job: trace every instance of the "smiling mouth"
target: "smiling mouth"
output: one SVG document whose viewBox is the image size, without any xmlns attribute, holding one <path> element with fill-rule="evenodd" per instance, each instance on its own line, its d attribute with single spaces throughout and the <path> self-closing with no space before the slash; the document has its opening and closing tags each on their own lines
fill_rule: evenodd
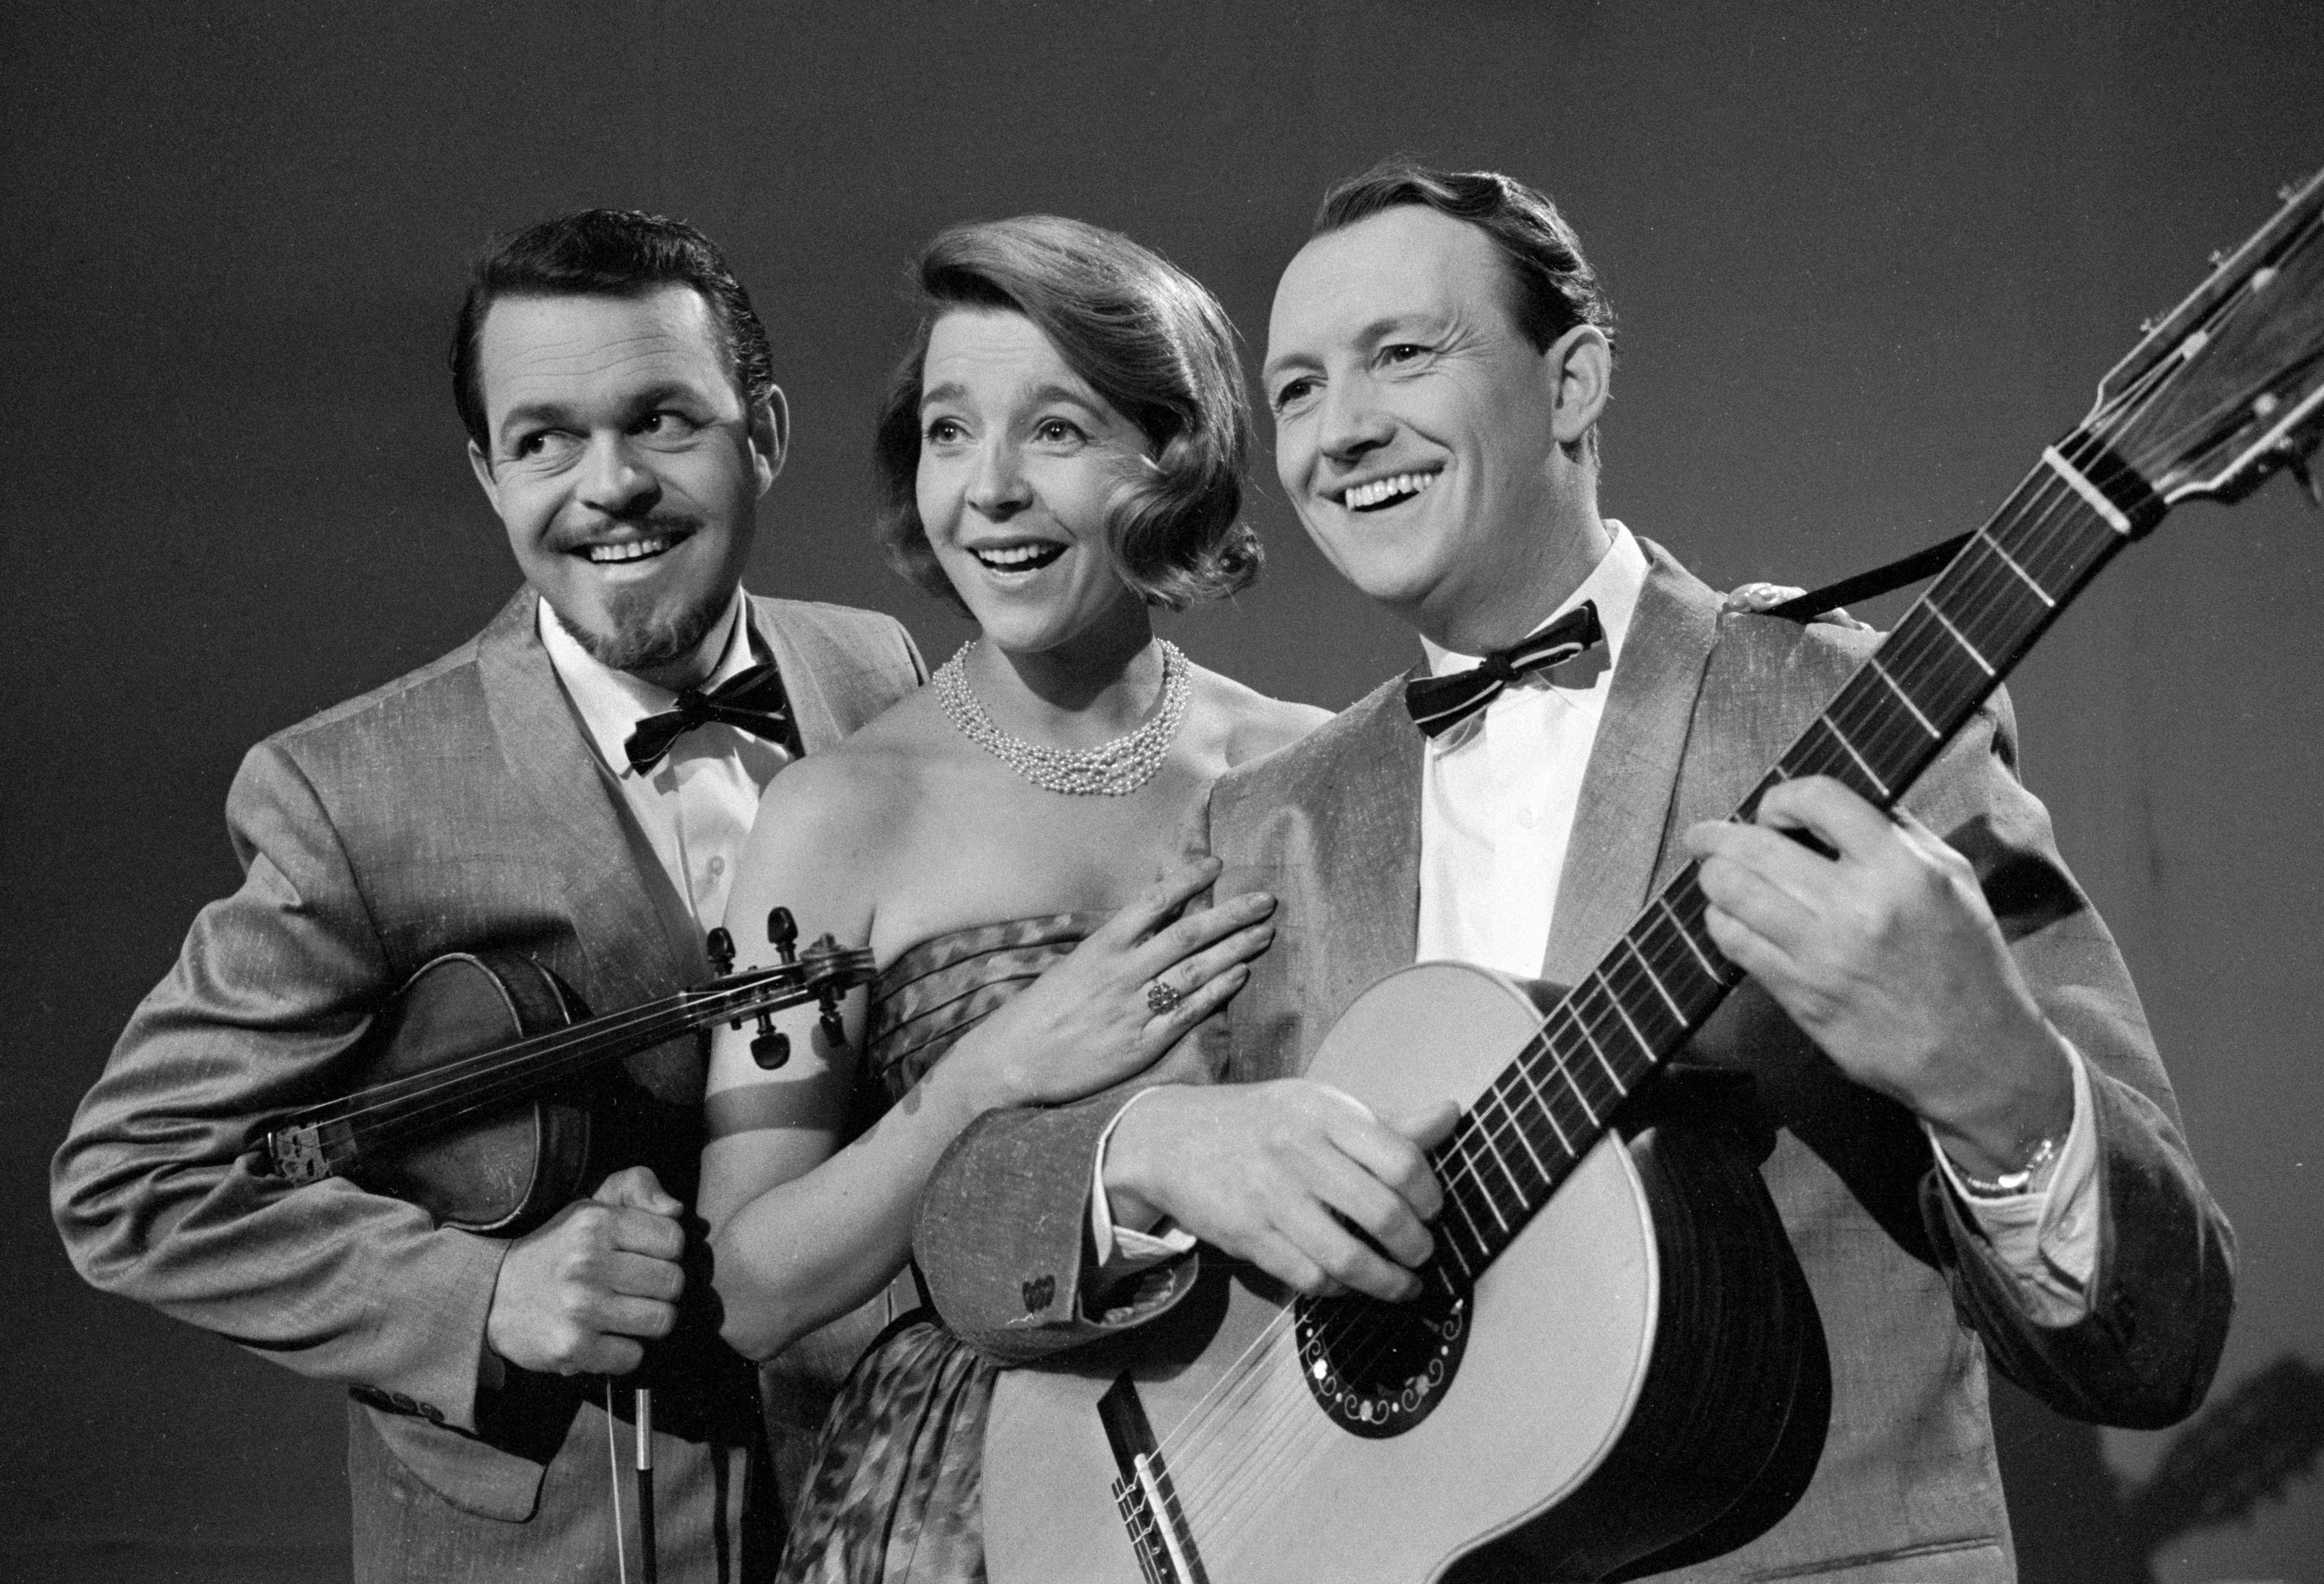
<svg viewBox="0 0 2324 1584">
<path fill-rule="evenodd" d="M 1342 503 L 1350 511 L 1362 512 L 1377 511 L 1425 493 L 1436 481 L 1442 468 L 1422 472 L 1407 472 L 1348 487 L 1341 495 Z"/>
<path fill-rule="evenodd" d="M 591 544 L 578 547 L 576 552 L 592 564 L 601 566 L 627 564 L 655 558 L 681 542 L 683 535 L 658 535 L 638 539 Z"/>
<path fill-rule="evenodd" d="M 1000 547 L 972 548 L 969 553 L 983 566 L 993 573 L 1029 575 L 1053 564 L 1063 556 L 1068 547 L 1062 544 L 1035 541 Z"/>
</svg>

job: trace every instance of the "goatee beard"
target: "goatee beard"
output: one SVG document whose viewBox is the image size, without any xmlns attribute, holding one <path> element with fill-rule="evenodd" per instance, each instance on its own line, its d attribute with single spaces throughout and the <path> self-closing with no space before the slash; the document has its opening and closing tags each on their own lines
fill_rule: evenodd
<svg viewBox="0 0 2324 1584">
<path fill-rule="evenodd" d="M 668 666 L 690 656 L 724 614 L 728 601 L 707 602 L 665 615 L 655 611 L 653 594 L 645 590 L 622 590 L 613 594 L 606 609 L 612 630 L 604 633 L 576 623 L 560 622 L 586 653 L 609 668 L 634 674 Z"/>
</svg>

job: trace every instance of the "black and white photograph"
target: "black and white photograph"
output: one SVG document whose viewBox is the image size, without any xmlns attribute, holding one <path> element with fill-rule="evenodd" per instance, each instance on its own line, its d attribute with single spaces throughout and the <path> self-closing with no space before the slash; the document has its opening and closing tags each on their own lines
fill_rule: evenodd
<svg viewBox="0 0 2324 1584">
<path fill-rule="evenodd" d="M 80 1584 L 2324 1584 L 2324 9 L 2300 0 L 98 0 L 0 21 L 8 477 L 0 583 L 14 748 L 0 815 L 8 1102 L 0 1105 L 0 1575 Z"/>
</svg>

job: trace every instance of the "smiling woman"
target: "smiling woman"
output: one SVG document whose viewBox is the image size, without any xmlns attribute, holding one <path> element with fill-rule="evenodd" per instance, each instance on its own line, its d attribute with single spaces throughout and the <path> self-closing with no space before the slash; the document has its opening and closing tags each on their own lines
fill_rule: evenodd
<svg viewBox="0 0 2324 1584">
<path fill-rule="evenodd" d="M 870 1314 L 788 1357 L 853 1353 L 880 1325 L 816 1439 L 809 1487 L 791 1525 L 783 1576 L 792 1579 L 982 1579 L 976 1461 L 992 1368 L 955 1340 L 903 1281 L 913 1205 L 939 1154 L 974 1117 L 997 1105 L 1065 1101 L 1144 1073 L 1244 982 L 1246 961 L 1268 946 L 1272 898 L 1245 896 L 1176 918 L 1217 868 L 1181 851 L 1179 819 L 1217 774 L 1301 736 L 1324 712 L 1271 700 L 1196 666 L 1152 631 L 1151 612 L 1231 594 L 1258 574 L 1259 547 L 1239 516 L 1250 420 L 1231 329 L 1213 299 L 1192 279 L 1127 238 L 1067 219 L 1030 216 L 945 231 L 921 257 L 924 318 L 884 407 L 878 441 L 884 542 L 902 575 L 971 614 L 982 631 L 918 693 L 839 746 L 791 767 L 769 788 L 728 907 L 735 936 L 749 941 L 777 902 L 807 932 L 872 948 L 881 970 L 835 1044 L 810 1015 L 782 1027 L 788 1054 L 770 1069 L 746 1033 L 721 1034 L 714 1048 L 700 1209 L 710 1223 L 728 1339 L 762 1359 L 869 1299 Z M 1069 1271 L 1026 1285 L 1029 1309 L 1076 1308 L 1091 1297 Z M 815 1423 L 785 1377 L 772 1391 L 778 1446 Z M 885 1114 L 841 1148 L 866 1111 Z"/>
</svg>

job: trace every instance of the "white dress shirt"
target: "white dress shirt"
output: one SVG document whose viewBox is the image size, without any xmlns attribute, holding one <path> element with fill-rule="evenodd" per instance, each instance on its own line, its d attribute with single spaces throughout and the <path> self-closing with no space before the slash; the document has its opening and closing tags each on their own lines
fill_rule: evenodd
<svg viewBox="0 0 2324 1584">
<path fill-rule="evenodd" d="M 540 603 L 539 631 L 555 671 L 581 721 L 586 735 L 619 788 L 662 867 L 704 932 L 722 920 L 737 860 L 767 785 L 793 757 L 784 747 L 720 722 L 686 730 L 650 771 L 632 769 L 623 745 L 642 719 L 673 708 L 677 694 L 603 664 L 581 648 L 545 600 Z M 724 616 L 704 641 L 704 649 L 721 657 L 701 686 L 713 687 L 766 658 L 752 638 L 744 594 L 738 589 Z"/>
<path fill-rule="evenodd" d="M 1510 685 L 1477 714 L 1428 743 L 1424 752 L 1417 961 L 1460 959 L 1530 980 L 1541 972 L 1586 766 L 1648 569 L 1646 555 L 1623 524 L 1609 520 L 1611 548 L 1567 600 L 1545 616 L 1542 627 L 1585 601 L 1595 602 L 1605 648 Z M 2070 1044 L 2076 1110 L 2069 1135 L 2038 1191 L 2004 1197 L 1973 1196 L 1932 1134 L 1932 1154 L 1987 1239 L 2030 1317 L 2045 1325 L 2068 1324 L 2088 1312 L 2086 1288 L 2097 1251 L 2096 1154 L 2088 1073 Z M 1181 1251 L 1192 1242 L 1181 1230 L 1156 1236 L 1114 1228 L 1101 1176 L 1110 1127 L 1099 1147 L 1091 1223 L 1098 1261 L 1110 1276 Z M 1422 640 L 1432 674 L 1455 675 L 1481 662 Z"/>
<path fill-rule="evenodd" d="M 1550 675 L 1526 677 L 1507 688 L 1480 713 L 1429 742 L 1424 756 L 1417 960 L 1462 959 L 1526 979 L 1540 975 L 1586 765 L 1649 566 L 1644 551 L 1622 524 L 1609 520 L 1609 552 L 1542 625 L 1586 601 L 1594 602 L 1606 637 L 1605 654 L 1579 657 Z M 1930 1137 L 1936 1161 L 1987 1238 L 2031 1317 L 2048 1325 L 2069 1323 L 2088 1311 L 2086 1288 L 2097 1250 L 2096 1156 L 2087 1071 L 2070 1042 L 2075 1093 L 2074 1122 L 2041 1191 L 2002 1197 L 1973 1196 L 1950 1159 Z M 1423 641 L 1433 675 L 1444 676 L 1472 668 L 1480 661 Z"/>
</svg>

